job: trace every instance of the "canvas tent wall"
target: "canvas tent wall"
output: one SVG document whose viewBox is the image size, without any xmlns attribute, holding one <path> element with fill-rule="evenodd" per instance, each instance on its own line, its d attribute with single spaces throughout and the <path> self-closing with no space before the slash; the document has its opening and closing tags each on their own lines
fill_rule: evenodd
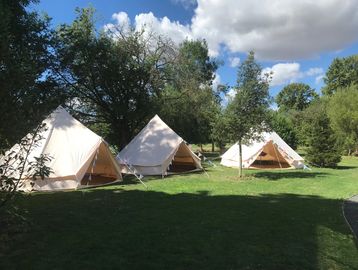
<svg viewBox="0 0 358 270">
<path fill-rule="evenodd" d="M 127 173 L 131 173 L 127 166 L 128 165 L 132 167 L 135 173 L 145 175 L 166 175 L 169 173 L 190 171 L 193 170 L 202 169 L 200 158 L 193 153 L 182 138 L 178 135 L 161 120 L 157 114 L 149 122 L 138 134 L 117 156 L 118 162 L 126 166 L 122 166 L 122 172 Z"/>
<path fill-rule="evenodd" d="M 23 185 L 21 189 L 25 191 L 33 190 L 44 191 L 73 189 L 108 184 L 122 179 L 119 165 L 111 153 L 106 142 L 100 137 L 71 116 L 64 108 L 58 107 L 50 116 L 43 121 L 46 129 L 40 133 L 41 138 L 36 147 L 32 148 L 27 160 L 27 164 L 42 154 L 48 154 L 52 159 L 45 165 L 51 168 L 52 172 L 49 176 L 43 180 L 40 179 L 33 182 L 33 189 L 31 186 L 31 179 L 23 179 Z M 16 145 L 6 153 L 8 155 L 15 153 L 19 150 L 19 145 Z"/>
<path fill-rule="evenodd" d="M 304 168 L 304 159 L 296 152 L 275 132 L 265 133 L 261 135 L 262 139 L 251 141 L 250 143 L 242 145 L 242 162 L 243 168 Z M 222 156 L 221 164 L 228 167 L 239 167 L 239 145 L 236 143 L 225 152 Z"/>
</svg>

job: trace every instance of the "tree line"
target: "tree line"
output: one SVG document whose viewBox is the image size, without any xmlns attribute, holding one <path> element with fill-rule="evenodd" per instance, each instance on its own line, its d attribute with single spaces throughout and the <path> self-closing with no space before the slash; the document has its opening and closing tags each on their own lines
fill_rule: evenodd
<svg viewBox="0 0 358 270">
<path fill-rule="evenodd" d="M 358 56 L 334 59 L 327 71 L 321 96 L 308 85 L 300 83 L 286 85 L 274 100 L 269 94 L 269 83 L 273 74 L 262 74 L 262 68 L 255 58 L 254 52 L 250 52 L 238 69 L 236 85 L 213 87 L 215 73 L 222 62 L 209 56 L 206 40 L 186 40 L 177 46 L 169 38 L 150 31 L 138 31 L 132 26 L 120 26 L 98 30 L 95 26 L 95 12 L 92 8 L 76 9 L 77 16 L 72 23 L 51 27 L 49 18 L 27 9 L 30 4 L 37 2 L 30 0 L 0 0 L 0 149 L 7 149 L 19 140 L 48 114 L 60 104 L 64 105 L 81 121 L 104 138 L 118 150 L 122 149 L 144 126 L 150 118 L 157 114 L 181 136 L 189 142 L 200 144 L 211 143 L 220 146 L 237 141 L 241 143 L 265 130 L 274 130 L 292 147 L 302 146 L 306 147 L 308 161 L 319 166 L 335 166 L 343 153 L 350 154 L 357 153 L 358 141 L 357 109 L 358 89 Z M 231 86 L 237 94 L 226 106 L 222 106 L 222 99 Z M 273 100 L 277 105 L 277 110 L 272 109 Z"/>
</svg>

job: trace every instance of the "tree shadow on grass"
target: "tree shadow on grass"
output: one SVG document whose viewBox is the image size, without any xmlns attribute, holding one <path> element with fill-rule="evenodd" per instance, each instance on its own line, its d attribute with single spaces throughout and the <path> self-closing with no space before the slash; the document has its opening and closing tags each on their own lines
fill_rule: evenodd
<svg viewBox="0 0 358 270">
<path fill-rule="evenodd" d="M 357 169 L 358 167 L 358 166 L 348 166 L 340 165 L 335 168 L 333 169 L 342 170 L 346 170 Z"/>
<path fill-rule="evenodd" d="M 330 269 L 355 269 L 358 265 L 358 256 L 352 249 L 354 245 L 350 234 L 341 214 L 341 201 L 328 199 L 316 196 L 301 196 L 293 194 L 263 194 L 255 196 L 233 195 L 212 196 L 208 191 L 202 190 L 194 194 L 184 193 L 171 195 L 163 192 L 113 189 L 92 189 L 85 192 L 71 192 L 47 194 L 36 194 L 20 200 L 20 206 L 29 208 L 29 218 L 34 224 L 31 233 L 26 233 L 22 240 L 17 240 L 0 259 L 1 269 L 100 269 Z"/>
<path fill-rule="evenodd" d="M 357 195 L 344 201 L 343 205 L 343 209 L 345 217 L 351 228 L 357 240 L 358 234 L 358 200 Z"/>
<path fill-rule="evenodd" d="M 262 171 L 256 172 L 252 175 L 257 178 L 265 178 L 269 180 L 279 180 L 289 178 L 311 179 L 313 178 L 324 177 L 328 175 L 327 173 L 321 172 L 317 172 L 298 170 L 293 170 L 285 171 L 279 170 L 273 171 L 275 170 L 271 171 Z"/>
<path fill-rule="evenodd" d="M 204 168 L 204 170 L 196 170 L 183 172 L 173 173 L 166 175 L 164 177 L 160 175 L 148 175 L 143 177 L 142 180 L 144 182 L 152 181 L 155 180 L 159 180 L 164 181 L 167 179 L 175 178 L 180 177 L 188 177 L 188 175 L 199 175 L 197 176 L 204 175 L 206 170 L 207 173 L 209 169 L 210 170 L 212 169 L 210 168 Z M 132 175 L 128 175 L 128 179 L 128 183 L 136 183 L 136 185 L 139 181 Z M 127 176 L 125 177 L 126 179 L 127 177 Z M 126 183 L 124 182 L 123 182 L 124 184 Z"/>
</svg>

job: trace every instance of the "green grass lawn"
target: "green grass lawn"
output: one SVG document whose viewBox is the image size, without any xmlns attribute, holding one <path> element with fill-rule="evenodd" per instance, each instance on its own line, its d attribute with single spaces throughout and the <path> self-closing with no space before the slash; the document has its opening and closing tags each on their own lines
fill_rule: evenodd
<svg viewBox="0 0 358 270">
<path fill-rule="evenodd" d="M 152 178 L 147 180 L 148 189 L 141 185 L 129 181 L 125 184 L 72 192 L 38 193 L 21 198 L 17 202 L 18 206 L 27 210 L 26 218 L 32 223 L 28 232 L 17 235 L 14 241 L 1 249 L 0 269 L 358 269 L 358 253 L 354 239 L 342 215 L 341 207 L 343 199 L 358 193 L 358 158 L 345 158 L 338 169 L 313 169 L 309 171 L 295 170 L 247 171 L 245 180 L 237 181 L 237 170 L 219 166 L 207 168 L 210 178 L 202 173 L 168 177 L 164 179 Z"/>
</svg>

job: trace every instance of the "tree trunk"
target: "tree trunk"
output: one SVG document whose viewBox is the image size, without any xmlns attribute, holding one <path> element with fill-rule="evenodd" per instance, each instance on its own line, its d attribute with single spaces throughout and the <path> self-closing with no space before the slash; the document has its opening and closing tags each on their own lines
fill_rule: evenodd
<svg viewBox="0 0 358 270">
<path fill-rule="evenodd" d="M 200 144 L 200 149 L 202 153 L 203 151 L 203 146 L 204 145 Z"/>
<path fill-rule="evenodd" d="M 215 145 L 213 140 L 212 142 L 212 149 L 211 149 L 213 153 L 215 150 Z"/>
<path fill-rule="evenodd" d="M 128 123 L 122 120 L 115 120 L 117 121 L 111 123 L 111 127 L 113 131 L 111 134 L 112 143 L 116 145 L 117 146 L 119 151 L 123 149 L 129 142 L 130 138 L 129 132 L 129 128 Z"/>
<path fill-rule="evenodd" d="M 239 140 L 238 144 L 239 142 L 239 178 L 243 177 L 242 176 L 242 147 L 241 140 Z"/>
</svg>

